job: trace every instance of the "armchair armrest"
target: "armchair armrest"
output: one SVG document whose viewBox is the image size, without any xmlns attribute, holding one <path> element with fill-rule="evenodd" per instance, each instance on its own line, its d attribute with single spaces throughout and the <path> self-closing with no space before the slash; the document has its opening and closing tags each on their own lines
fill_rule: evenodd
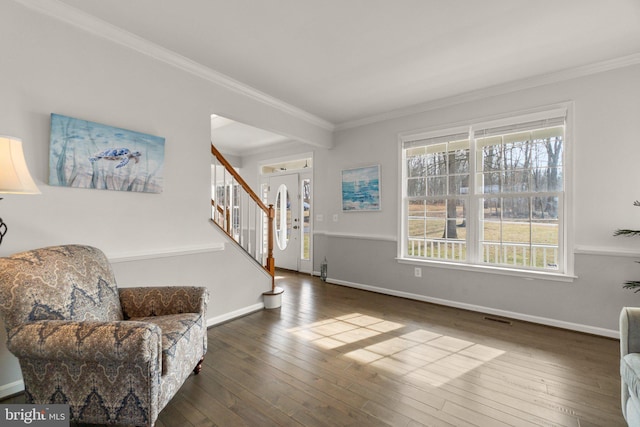
<svg viewBox="0 0 640 427">
<path fill-rule="evenodd" d="M 165 287 L 143 287 L 119 288 L 119 294 L 122 308 L 125 319 L 167 315 L 185 313 L 205 313 L 208 302 L 208 289 L 203 287 L 183 286 L 167 286 Z"/>
<path fill-rule="evenodd" d="M 8 331 L 7 347 L 17 358 L 48 359 L 46 360 L 109 361 L 146 362 L 159 359 L 161 352 L 161 332 L 159 327 L 150 323 L 131 321 L 117 321 L 109 322 L 87 321 L 44 320 L 23 324 Z"/>
<path fill-rule="evenodd" d="M 640 307 L 624 307 L 621 312 L 620 317 L 620 342 L 621 358 L 630 353 L 640 353 Z"/>
</svg>

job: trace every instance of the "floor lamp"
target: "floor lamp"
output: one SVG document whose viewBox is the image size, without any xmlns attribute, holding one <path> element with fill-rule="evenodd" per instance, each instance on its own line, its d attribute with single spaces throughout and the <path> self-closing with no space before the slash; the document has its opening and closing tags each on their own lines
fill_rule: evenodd
<svg viewBox="0 0 640 427">
<path fill-rule="evenodd" d="M 22 148 L 22 141 L 18 138 L 7 136 L 0 136 L 0 194 L 40 194 L 39 190 L 32 178 L 27 167 Z M 8 227 L 0 217 L 0 245 Z"/>
</svg>

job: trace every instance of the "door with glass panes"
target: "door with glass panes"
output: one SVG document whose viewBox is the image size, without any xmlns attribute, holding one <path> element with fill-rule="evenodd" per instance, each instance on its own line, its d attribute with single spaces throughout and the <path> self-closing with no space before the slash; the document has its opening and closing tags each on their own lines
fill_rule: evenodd
<svg viewBox="0 0 640 427">
<path fill-rule="evenodd" d="M 299 271 L 300 246 L 302 225 L 300 215 L 300 207 L 299 174 L 287 174 L 285 175 L 275 175 L 269 178 L 268 204 L 273 204 L 275 212 L 274 223 L 274 255 L 276 267 L 281 268 Z"/>
</svg>

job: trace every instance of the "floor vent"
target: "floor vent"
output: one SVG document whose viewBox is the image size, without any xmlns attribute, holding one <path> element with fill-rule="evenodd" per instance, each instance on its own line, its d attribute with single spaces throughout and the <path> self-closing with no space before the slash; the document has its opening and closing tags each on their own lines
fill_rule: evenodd
<svg viewBox="0 0 640 427">
<path fill-rule="evenodd" d="M 512 325 L 512 322 L 506 319 L 496 318 L 497 317 L 484 316 L 484 320 L 486 320 L 501 323 L 509 325 Z"/>
</svg>

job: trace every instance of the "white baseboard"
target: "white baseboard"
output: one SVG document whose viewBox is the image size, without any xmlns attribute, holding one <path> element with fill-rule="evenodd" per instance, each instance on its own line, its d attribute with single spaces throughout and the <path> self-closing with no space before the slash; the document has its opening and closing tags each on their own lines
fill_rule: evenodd
<svg viewBox="0 0 640 427">
<path fill-rule="evenodd" d="M 208 318 L 206 323 L 207 327 L 209 327 L 226 322 L 245 315 L 264 309 L 264 303 L 261 302 L 250 306 L 244 307 L 240 309 L 214 317 Z"/>
<path fill-rule="evenodd" d="M 619 339 L 619 331 L 607 329 L 586 325 L 541 317 L 487 307 L 464 303 L 395 290 L 367 285 L 335 279 L 327 278 L 327 282 L 335 284 L 360 289 L 383 294 L 416 300 L 446 306 L 509 318 L 534 323 L 576 331 L 596 335 L 612 338 Z"/>
<path fill-rule="evenodd" d="M 17 381 L 4 385 L 0 385 L 0 400 L 5 398 L 24 391 L 24 383 L 21 379 Z"/>
</svg>

